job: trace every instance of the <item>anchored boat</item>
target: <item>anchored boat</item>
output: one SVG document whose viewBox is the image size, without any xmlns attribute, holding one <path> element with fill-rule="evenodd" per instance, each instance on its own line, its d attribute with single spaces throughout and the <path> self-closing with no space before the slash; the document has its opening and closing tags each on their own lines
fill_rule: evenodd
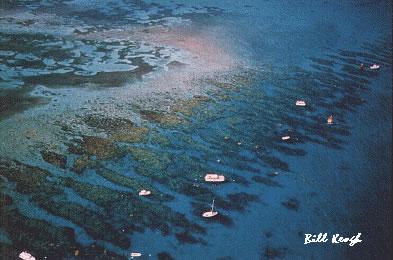
<svg viewBox="0 0 393 260">
<path fill-rule="evenodd" d="M 296 102 L 296 106 L 306 106 L 306 102 L 303 100 L 297 100 Z"/>
<path fill-rule="evenodd" d="M 223 182 L 225 181 L 225 177 L 224 175 L 220 175 L 212 173 L 205 175 L 205 178 L 204 178 L 206 182 Z"/>
<path fill-rule="evenodd" d="M 333 123 L 333 117 L 334 116 L 330 115 L 327 120 L 327 124 L 332 125 Z"/>
<path fill-rule="evenodd" d="M 132 252 L 130 255 L 132 260 L 134 257 L 140 257 L 142 254 L 138 252 Z"/>
<path fill-rule="evenodd" d="M 215 216 L 218 215 L 218 212 L 214 210 L 214 204 L 215 200 L 213 199 L 211 206 L 211 210 L 203 213 L 202 216 L 205 218 L 210 218 Z"/>
<path fill-rule="evenodd" d="M 380 68 L 381 66 L 377 64 L 374 64 L 369 67 L 371 70 L 376 70 Z"/>
<path fill-rule="evenodd" d="M 36 258 L 29 253 L 25 251 L 24 251 L 19 254 L 19 258 L 25 260 L 36 260 Z"/>
<path fill-rule="evenodd" d="M 146 196 L 151 194 L 151 191 L 143 189 L 143 191 L 142 189 L 139 193 L 139 196 Z"/>
</svg>

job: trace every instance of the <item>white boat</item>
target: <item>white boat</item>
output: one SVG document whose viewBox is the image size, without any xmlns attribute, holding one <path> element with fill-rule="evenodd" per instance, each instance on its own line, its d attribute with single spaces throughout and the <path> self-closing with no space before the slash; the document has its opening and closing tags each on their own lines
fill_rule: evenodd
<svg viewBox="0 0 393 260">
<path fill-rule="evenodd" d="M 381 66 L 377 64 L 374 64 L 369 67 L 371 70 L 376 70 L 380 68 Z"/>
<path fill-rule="evenodd" d="M 295 104 L 297 105 L 295 106 L 306 106 L 306 102 L 303 100 L 297 100 Z"/>
<path fill-rule="evenodd" d="M 280 138 L 283 140 L 289 140 L 290 138 L 290 136 L 284 136 Z"/>
<path fill-rule="evenodd" d="M 19 258 L 25 260 L 36 260 L 36 258 L 29 253 L 24 251 L 19 254 Z"/>
<path fill-rule="evenodd" d="M 132 260 L 134 257 L 138 257 L 142 256 L 142 254 L 138 252 L 132 252 L 130 255 Z"/>
<path fill-rule="evenodd" d="M 327 120 L 327 124 L 332 125 L 333 123 L 333 117 L 334 116 L 330 115 Z"/>
<path fill-rule="evenodd" d="M 151 194 L 151 191 L 143 189 L 143 191 L 142 189 L 139 193 L 139 196 L 146 196 Z"/>
<path fill-rule="evenodd" d="M 211 210 L 203 213 L 202 216 L 205 218 L 210 218 L 215 216 L 218 215 L 218 212 L 214 210 L 214 203 L 215 201 L 214 198 L 211 206 Z"/>
<path fill-rule="evenodd" d="M 204 178 L 206 182 L 223 182 L 225 181 L 225 177 L 224 175 L 212 174 L 206 174 Z"/>
</svg>

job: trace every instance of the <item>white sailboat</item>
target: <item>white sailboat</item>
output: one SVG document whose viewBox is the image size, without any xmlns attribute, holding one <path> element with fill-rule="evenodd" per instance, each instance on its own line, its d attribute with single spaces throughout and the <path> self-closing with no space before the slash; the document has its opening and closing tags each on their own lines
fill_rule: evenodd
<svg viewBox="0 0 393 260">
<path fill-rule="evenodd" d="M 134 257 L 140 257 L 143 255 L 141 253 L 137 252 L 132 252 L 130 255 L 132 260 Z"/>
<path fill-rule="evenodd" d="M 151 191 L 143 189 L 143 191 L 142 189 L 139 193 L 139 196 L 147 196 L 151 194 Z"/>
<path fill-rule="evenodd" d="M 332 125 L 333 123 L 333 115 L 330 115 L 327 120 L 327 124 Z"/>
<path fill-rule="evenodd" d="M 214 204 L 215 200 L 213 199 L 211 206 L 211 210 L 203 213 L 202 216 L 206 218 L 214 217 L 214 216 L 218 215 L 218 212 L 214 210 Z"/>
<path fill-rule="evenodd" d="M 210 173 L 204 176 L 206 177 L 204 178 L 206 182 L 224 182 L 225 180 L 225 176 L 223 175 L 219 175 L 214 173 Z"/>
<path fill-rule="evenodd" d="M 36 258 L 29 253 L 25 251 L 24 251 L 19 254 L 19 258 L 25 260 L 36 260 Z"/>
<path fill-rule="evenodd" d="M 306 102 L 303 100 L 297 100 L 295 104 L 297 105 L 295 106 L 306 106 Z"/>
</svg>

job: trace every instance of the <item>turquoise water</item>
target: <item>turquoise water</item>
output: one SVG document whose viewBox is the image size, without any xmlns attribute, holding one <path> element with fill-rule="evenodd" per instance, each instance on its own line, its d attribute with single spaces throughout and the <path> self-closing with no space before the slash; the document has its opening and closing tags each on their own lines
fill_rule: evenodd
<svg viewBox="0 0 393 260">
<path fill-rule="evenodd" d="M 63 3 L 47 1 L 49 8 L 43 3 L 31 4 L 29 11 L 38 14 L 56 13 L 61 18 L 54 28 L 34 27 L 16 47 L 12 45 L 18 28 L 10 32 L 2 22 L 2 51 L 1 92 L 4 97 L 2 128 L 23 112 L 24 118 L 50 118 L 46 105 L 36 106 L 33 98 L 23 93 L 37 93 L 38 98 L 56 99 L 54 114 L 70 116 L 69 110 L 88 99 L 98 100 L 95 104 L 114 104 L 115 108 L 104 110 L 110 119 L 122 116 L 135 122 L 134 113 L 143 115 L 143 111 L 131 101 L 123 101 L 121 88 L 133 88 L 155 73 L 164 73 L 172 60 L 188 64 L 194 61 L 182 48 L 186 49 L 201 35 L 208 37 L 200 49 L 209 53 L 204 59 L 217 55 L 218 63 L 211 66 L 212 70 L 228 60 L 224 54 L 228 53 L 237 59 L 246 73 L 229 77 L 230 88 L 208 88 L 204 94 L 210 99 L 195 106 L 192 113 L 178 112 L 183 122 L 168 127 L 151 118 L 142 124 L 150 129 L 148 140 L 129 143 L 121 141 L 115 144 L 126 150 L 118 156 L 88 155 L 96 164 L 77 174 L 72 162 L 82 157 L 69 149 L 69 142 L 87 135 L 103 135 L 96 121 L 87 123 L 93 129 L 77 128 L 82 124 L 78 119 L 97 111 L 88 107 L 75 115 L 75 121 L 60 120 L 56 123 L 67 126 L 66 134 L 57 134 L 57 128 L 48 127 L 53 142 L 59 141 L 61 153 L 67 157 L 67 165 L 63 168 L 46 163 L 36 151 L 24 157 L 24 151 L 1 149 L 0 157 L 15 160 L 47 170 L 50 176 L 44 179 L 52 189 L 18 190 L 21 181 L 4 172 L 11 168 L 1 160 L 3 193 L 13 198 L 11 206 L 5 206 L 4 216 L 13 216 L 12 207 L 18 209 L 22 216 L 21 223 L 40 218 L 55 227 L 72 227 L 75 240 L 82 254 L 75 255 L 73 246 L 64 246 L 65 251 L 37 246 L 28 239 L 17 239 L 10 231 L 30 236 L 37 231 L 25 231 L 23 225 L 13 230 L 3 226 L 4 239 L 0 242 L 10 247 L 2 250 L 5 258 L 22 250 L 27 250 L 40 259 L 47 255 L 51 259 L 111 259 L 100 251 L 89 251 L 92 243 L 117 255 L 113 258 L 129 257 L 130 251 L 142 252 L 142 259 L 165 259 L 163 251 L 178 259 L 390 259 L 392 254 L 390 234 L 392 115 L 391 31 L 392 7 L 388 1 L 244 1 L 162 1 L 130 2 L 68 1 Z M 147 26 L 150 35 L 145 42 L 131 39 L 122 42 L 114 32 L 105 35 L 109 40 L 73 39 L 67 32 L 78 27 L 77 34 L 121 28 L 123 34 L 133 32 L 123 28 L 129 25 Z M 157 25 L 172 29 L 173 24 L 190 25 L 191 40 L 185 39 L 186 45 L 170 46 L 173 39 L 166 39 L 160 48 L 151 26 Z M 362 233 L 362 242 L 354 246 L 331 243 L 304 245 L 304 233 L 326 233 L 350 236 Z M 134 195 L 135 187 L 126 185 L 126 181 L 117 182 L 101 172 L 107 170 L 114 176 L 122 176 L 156 189 L 163 197 L 141 198 Z M 229 181 L 219 185 L 206 185 L 201 177 L 208 171 L 224 173 Z M 199 216 L 208 207 L 214 197 L 219 216 L 207 222 Z M 56 211 L 53 207 L 70 204 L 82 207 L 82 213 L 67 207 L 71 214 Z M 33 64 L 34 57 L 24 51 L 33 53 L 40 60 L 48 55 L 53 57 L 42 64 Z M 380 70 L 360 69 L 361 64 L 381 64 Z M 8 97 L 21 95 L 28 100 L 14 104 Z M 93 218 L 98 225 L 109 226 L 95 232 L 89 222 Z M 42 46 L 52 46 L 47 51 L 57 51 L 58 57 L 41 51 Z M 305 99 L 307 107 L 294 106 L 297 99 Z M 334 125 L 326 125 L 328 115 L 334 115 Z M 56 238 L 43 236 L 44 246 Z M 43 37 L 34 36 L 34 32 L 47 31 Z M 8 4 L 3 10 L 15 10 L 14 4 Z M 40 139 L 37 150 L 44 147 L 45 139 Z M 286 142 L 280 138 L 289 134 L 292 138 Z M 66 90 L 76 94 L 68 100 Z M 104 74 L 125 71 L 130 74 Z M 136 147 L 148 152 L 138 154 Z M 51 94 L 45 96 L 39 86 Z M 112 198 L 111 191 L 122 196 Z M 75 20 L 65 20 L 76 13 Z M 5 143 L 19 143 L 11 138 Z M 19 66 L 11 65 L 23 60 Z M 130 208 L 134 214 L 128 218 Z M 219 78 L 220 83 L 229 81 Z"/>
</svg>

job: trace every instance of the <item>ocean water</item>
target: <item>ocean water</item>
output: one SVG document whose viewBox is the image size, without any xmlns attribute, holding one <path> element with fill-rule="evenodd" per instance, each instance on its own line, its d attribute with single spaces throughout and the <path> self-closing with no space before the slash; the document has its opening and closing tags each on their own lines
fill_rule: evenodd
<svg viewBox="0 0 393 260">
<path fill-rule="evenodd" d="M 1 203 L 0 252 L 3 259 L 16 259 L 19 252 L 26 250 L 39 259 L 130 259 L 130 252 L 141 252 L 141 259 L 388 259 L 392 256 L 390 232 L 392 228 L 391 216 L 392 78 L 392 4 L 387 1 L 94 1 L 7 1 L 2 4 L 0 24 L 0 92 L 1 96 L 0 147 Z M 362 242 L 355 245 L 324 243 L 304 244 L 305 234 L 338 234 L 351 237 L 361 232 Z M 218 185 L 204 183 L 203 177 L 208 171 L 225 174 L 227 181 Z M 206 220 L 200 216 L 207 209 L 214 198 L 219 216 Z M 136 193 L 143 188 L 152 189 L 152 197 L 139 197 Z M 306 100 L 307 107 L 294 106 L 298 99 Z M 335 116 L 333 126 L 325 123 L 329 115 Z M 378 71 L 368 69 L 374 63 L 382 65 Z M 280 138 L 287 135 L 291 138 L 286 141 Z"/>
</svg>

